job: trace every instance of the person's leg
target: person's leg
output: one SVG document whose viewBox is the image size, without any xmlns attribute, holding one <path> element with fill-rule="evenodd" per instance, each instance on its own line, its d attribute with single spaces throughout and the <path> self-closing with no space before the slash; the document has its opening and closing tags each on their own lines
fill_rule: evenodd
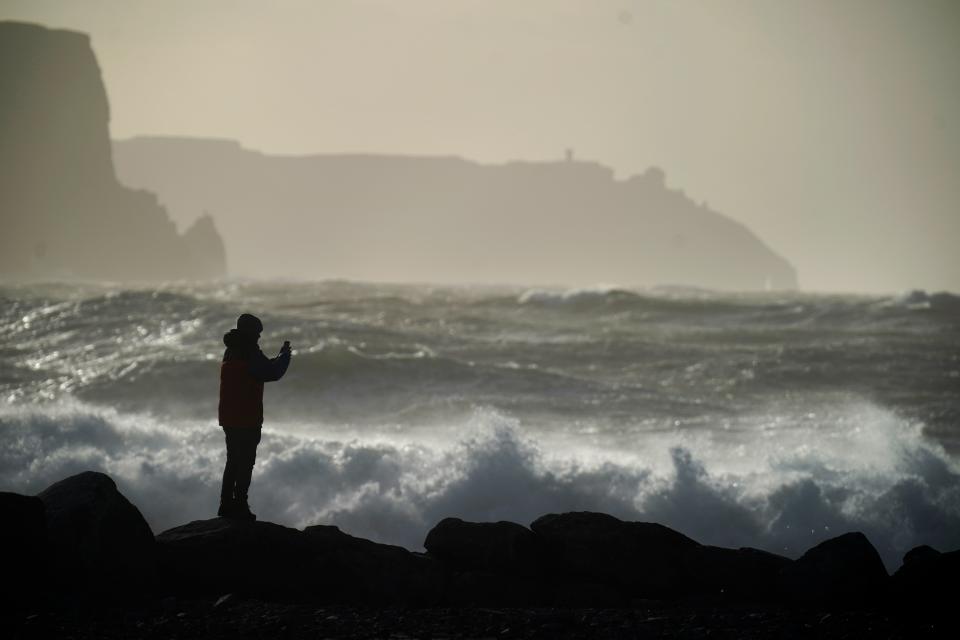
<svg viewBox="0 0 960 640">
<path fill-rule="evenodd" d="M 242 454 L 239 462 L 235 484 L 235 498 L 239 510 L 250 515 L 248 503 L 248 493 L 252 478 L 252 473 L 255 463 L 257 447 L 261 439 L 261 427 L 247 429 L 243 434 Z"/>
<path fill-rule="evenodd" d="M 223 427 L 226 444 L 226 460 L 222 480 L 220 503 L 217 516 L 228 516 L 235 502 L 235 485 L 237 480 L 239 468 L 239 462 L 242 455 L 242 448 L 239 444 L 243 437 L 238 437 L 236 429 L 231 427 Z"/>
</svg>

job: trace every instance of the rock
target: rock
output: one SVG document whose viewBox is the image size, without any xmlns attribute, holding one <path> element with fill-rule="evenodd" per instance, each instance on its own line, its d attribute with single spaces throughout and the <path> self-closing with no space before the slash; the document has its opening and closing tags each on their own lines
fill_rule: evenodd
<svg viewBox="0 0 960 640">
<path fill-rule="evenodd" d="M 554 570 L 563 576 L 586 581 L 594 581 L 615 586 L 636 597 L 673 597 L 696 591 L 695 578 L 687 567 L 686 554 L 701 545 L 689 538 L 660 524 L 636 522 L 625 522 L 606 514 L 587 512 L 544 515 L 531 524 L 531 529 L 545 541 L 556 560 Z"/>
<path fill-rule="evenodd" d="M 850 532 L 823 542 L 810 549 L 800 558 L 784 569 L 780 576 L 780 591 L 789 599 L 802 602 L 814 602 L 833 605 L 860 604 L 874 600 L 887 589 L 889 577 L 877 551 L 863 533 Z"/>
<path fill-rule="evenodd" d="M 320 601 L 379 604 L 392 603 L 428 604 L 438 602 L 443 588 L 443 573 L 436 561 L 395 546 L 379 544 L 347 535 L 332 526 L 314 526 L 302 531 L 263 521 L 249 522 L 217 518 L 194 522 L 163 532 L 157 536 L 164 568 L 164 584 L 168 592 L 219 595 L 227 592 L 240 595 L 292 599 L 309 598 Z"/>
<path fill-rule="evenodd" d="M 685 555 L 686 568 L 702 593 L 738 599 L 765 600 L 775 598 L 778 577 L 793 561 L 785 557 L 753 548 L 730 549 L 711 546 L 699 546 L 690 549 Z"/>
<path fill-rule="evenodd" d="M 551 606 L 621 606 L 625 601 L 617 590 L 599 582 L 585 582 L 576 577 L 556 573 L 556 564 L 549 556 L 547 544 L 535 533 L 519 524 L 503 521 L 491 523 L 466 522 L 456 518 L 445 518 L 429 532 L 424 545 L 431 556 L 438 558 L 448 572 L 443 604 L 454 606 L 504 606 L 508 607 Z"/>
<path fill-rule="evenodd" d="M 516 523 L 504 521 L 489 523 L 466 522 L 457 518 L 446 518 L 429 531 L 424 544 L 428 552 L 437 558 L 447 567 L 459 570 L 485 571 L 509 575 L 530 575 L 542 573 L 546 560 L 543 543 L 532 531 Z"/>
<path fill-rule="evenodd" d="M 309 546 L 312 562 L 320 582 L 320 590 L 337 600 L 367 602 L 376 604 L 395 603 L 426 605 L 439 603 L 446 583 L 442 569 L 436 560 L 396 546 L 377 543 L 345 534 L 335 526 L 316 525 L 305 528 L 303 535 Z"/>
<path fill-rule="evenodd" d="M 920 565 L 930 560 L 938 558 L 942 555 L 941 552 L 927 545 L 920 545 L 910 550 L 904 555 L 902 565 L 897 574 L 906 567 Z"/>
<path fill-rule="evenodd" d="M 942 553 L 924 544 L 907 552 L 904 557 L 903 564 L 894 574 L 891 579 L 891 591 L 894 606 L 917 610 L 929 610 L 933 609 L 945 612 L 953 608 L 955 600 L 956 585 L 960 577 L 960 550 Z"/>
<path fill-rule="evenodd" d="M 225 593 L 287 596 L 302 593 L 318 576 L 311 575 L 309 564 L 310 556 L 309 549 L 300 531 L 264 521 L 250 522 L 221 518 L 196 521 L 160 533 L 156 538 L 160 553 L 164 588 L 169 592 L 193 594 L 221 594 Z"/>
<path fill-rule="evenodd" d="M 73 591 L 89 589 L 104 590 L 129 594 L 151 589 L 154 585 L 156 574 L 156 551 L 152 532 L 138 509 L 119 492 L 113 480 L 103 473 L 87 471 L 57 482 L 39 494 L 45 508 L 48 538 L 53 548 L 55 580 L 60 587 Z"/>
<path fill-rule="evenodd" d="M 2 556 L 3 574 L 0 608 L 10 605 L 28 601 L 41 590 L 46 580 L 48 554 L 44 505 L 40 498 L 0 491 L 0 512 L 3 516 L 3 525 L 0 529 L 0 552 Z"/>
</svg>

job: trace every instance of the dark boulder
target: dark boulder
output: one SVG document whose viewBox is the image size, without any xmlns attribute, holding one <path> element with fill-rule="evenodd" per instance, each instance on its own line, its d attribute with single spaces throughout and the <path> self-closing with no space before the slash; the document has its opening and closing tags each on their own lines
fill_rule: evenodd
<svg viewBox="0 0 960 640">
<path fill-rule="evenodd" d="M 933 559 L 939 558 L 943 553 L 927 545 L 921 545 L 913 548 L 904 554 L 901 568 L 896 572 L 898 573 L 905 568 L 909 571 L 916 566 L 921 565 Z"/>
<path fill-rule="evenodd" d="M 309 548 L 311 565 L 315 572 L 310 588 L 313 592 L 332 600 L 385 604 L 396 603 L 419 605 L 430 605 L 440 602 L 444 589 L 444 573 L 436 560 L 421 554 L 411 552 L 401 547 L 377 543 L 345 534 L 335 526 L 316 525 L 307 527 L 302 534 Z"/>
<path fill-rule="evenodd" d="M 813 602 L 830 605 L 862 604 L 875 601 L 887 589 L 889 577 L 878 553 L 865 535 L 859 532 L 850 532 L 823 542 L 810 549 L 797 560 L 785 568 L 780 576 L 780 592 L 790 600 L 801 602 Z"/>
<path fill-rule="evenodd" d="M 0 550 L 4 576 L 0 583 L 1 607 L 27 601 L 38 593 L 45 586 L 48 560 L 44 506 L 40 498 L 0 491 L 0 513 L 3 519 L 3 525 L 0 529 Z"/>
<path fill-rule="evenodd" d="M 165 589 L 169 592 L 215 595 L 229 593 L 297 600 L 306 599 L 329 602 L 384 604 L 402 603 L 431 604 L 440 600 L 443 588 L 443 573 L 437 561 L 395 546 L 381 544 L 347 535 L 334 526 L 312 526 L 302 531 L 263 521 L 250 522 L 219 518 L 194 522 L 163 532 L 157 536 L 163 567 Z"/>
<path fill-rule="evenodd" d="M 793 561 L 783 556 L 752 548 L 731 549 L 704 545 L 689 549 L 685 556 L 686 568 L 698 590 L 705 594 L 735 599 L 768 600 L 775 598 L 778 577 Z"/>
<path fill-rule="evenodd" d="M 119 492 L 113 480 L 103 473 L 87 471 L 57 482 L 39 494 L 45 508 L 48 539 L 53 550 L 52 569 L 57 586 L 71 591 L 102 590 L 129 594 L 152 589 L 156 575 L 156 550 L 152 532 L 138 509 Z"/>
<path fill-rule="evenodd" d="M 556 560 L 549 555 L 550 547 L 539 535 L 518 524 L 505 521 L 486 523 L 466 522 L 456 518 L 445 518 L 429 532 L 424 544 L 430 556 L 438 558 L 446 570 L 446 586 L 443 604 L 455 606 L 498 606 L 516 607 L 539 606 L 619 606 L 626 603 L 621 593 L 608 585 L 559 572 Z"/>
<path fill-rule="evenodd" d="M 162 564 L 162 576 L 165 590 L 175 593 L 206 594 L 238 593 L 262 595 L 289 595 L 302 593 L 312 581 L 323 577 L 311 575 L 309 568 L 310 550 L 300 531 L 267 522 L 250 522 L 220 518 L 207 520 L 196 521 L 163 532 L 156 537 Z"/>
<path fill-rule="evenodd" d="M 531 530 L 516 523 L 504 521 L 485 523 L 466 522 L 457 518 L 446 518 L 429 531 L 424 544 L 428 552 L 442 562 L 446 567 L 458 570 L 468 570 L 511 575 L 531 575 L 542 573 L 546 561 L 543 544 Z"/>
<path fill-rule="evenodd" d="M 531 524 L 531 529 L 545 541 L 556 563 L 553 569 L 562 576 L 589 582 L 598 582 L 621 588 L 631 596 L 656 598 L 678 596 L 697 591 L 695 577 L 688 568 L 686 556 L 691 550 L 700 546 L 697 542 L 671 529 L 655 523 L 625 522 L 606 514 L 587 512 L 544 515 Z"/>
<path fill-rule="evenodd" d="M 924 545 L 914 548 L 905 554 L 902 566 L 895 572 L 891 579 L 891 591 L 894 605 L 910 609 L 923 610 L 935 609 L 944 611 L 953 606 L 957 584 L 960 579 L 960 550 L 942 553 L 928 546 Z"/>
</svg>

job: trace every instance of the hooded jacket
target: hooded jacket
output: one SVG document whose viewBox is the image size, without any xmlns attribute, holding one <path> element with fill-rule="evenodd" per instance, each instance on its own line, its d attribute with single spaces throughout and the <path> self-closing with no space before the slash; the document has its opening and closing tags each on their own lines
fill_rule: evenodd
<svg viewBox="0 0 960 640">
<path fill-rule="evenodd" d="M 222 337 L 226 348 L 221 366 L 218 414 L 220 426 L 259 428 L 263 422 L 263 383 L 279 380 L 286 372 L 290 359 L 289 352 L 282 351 L 276 358 L 268 359 L 260 349 L 257 343 L 257 336 L 233 329 Z"/>
</svg>

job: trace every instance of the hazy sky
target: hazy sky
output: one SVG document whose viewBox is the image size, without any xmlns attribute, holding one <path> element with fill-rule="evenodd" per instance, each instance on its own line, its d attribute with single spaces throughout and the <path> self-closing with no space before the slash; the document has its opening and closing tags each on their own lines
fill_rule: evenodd
<svg viewBox="0 0 960 640">
<path fill-rule="evenodd" d="M 658 164 L 665 169 L 669 184 L 745 223 L 798 268 L 802 287 L 815 290 L 896 291 L 916 287 L 960 291 L 960 43 L 960 3 L 954 0 L 660 1 L 457 1 L 94 1 L 0 0 L 0 17 L 89 32 L 101 64 L 111 104 L 113 137 L 160 134 L 232 138 L 267 153 L 358 152 L 459 155 L 484 162 L 559 158 L 571 146 L 579 157 L 601 161 L 625 176 Z"/>
</svg>

